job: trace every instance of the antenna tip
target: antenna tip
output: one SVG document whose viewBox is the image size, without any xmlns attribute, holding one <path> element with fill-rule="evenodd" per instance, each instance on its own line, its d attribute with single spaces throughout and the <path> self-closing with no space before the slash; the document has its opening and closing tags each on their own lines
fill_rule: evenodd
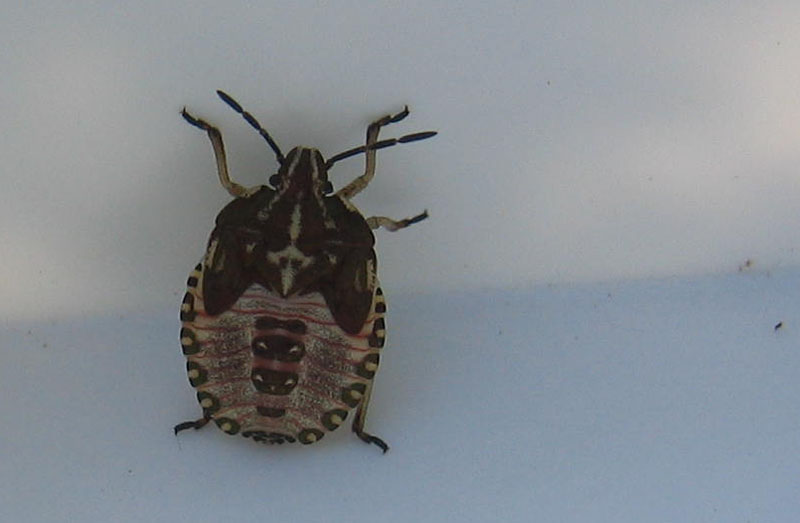
<svg viewBox="0 0 800 523">
<path fill-rule="evenodd" d="M 242 114 L 243 110 L 240 104 L 233 99 L 230 95 L 221 90 L 217 90 L 216 92 L 220 99 L 236 111 Z"/>
</svg>

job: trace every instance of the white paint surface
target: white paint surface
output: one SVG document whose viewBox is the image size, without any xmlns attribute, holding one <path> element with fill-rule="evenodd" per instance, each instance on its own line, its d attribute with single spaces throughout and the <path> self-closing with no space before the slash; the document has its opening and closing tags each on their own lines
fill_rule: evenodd
<svg viewBox="0 0 800 523">
<path fill-rule="evenodd" d="M 0 521 L 472 521 L 795 521 L 800 513 L 800 426 L 798 420 L 800 246 L 800 4 L 792 1 L 643 2 L 265 2 L 7 3 L 0 8 L 1 242 L 0 315 Z M 217 211 L 231 198 L 219 184 L 209 139 L 178 115 L 183 105 L 223 131 L 232 178 L 246 187 L 265 182 L 277 167 L 267 143 L 213 93 L 224 88 L 260 120 L 287 153 L 295 144 L 319 148 L 327 157 L 360 144 L 369 121 L 409 104 L 413 113 L 381 136 L 438 129 L 436 138 L 379 151 L 376 180 L 354 200 L 366 213 L 401 218 L 429 209 L 431 219 L 398 233 L 378 232 L 381 280 L 389 299 L 389 339 L 367 427 L 393 445 L 386 457 L 342 431 L 311 448 L 266 448 L 208 429 L 174 438 L 170 426 L 198 414 L 178 346 L 178 309 L 187 274 L 201 257 Z M 338 162 L 330 176 L 337 190 L 363 172 L 363 157 Z"/>
<path fill-rule="evenodd" d="M 174 437 L 171 427 L 200 413 L 177 346 L 176 312 L 44 324 L 5 323 L 0 332 L 3 362 L 0 366 L 0 450 L 0 521 L 62 522 L 217 521 L 487 522 L 703 522 L 760 521 L 794 523 L 800 510 L 800 381 L 800 303 L 787 289 L 800 289 L 800 271 L 773 274 L 739 273 L 718 277 L 535 288 L 532 292 L 449 293 L 441 295 L 388 295 L 388 341 L 376 381 L 366 428 L 392 445 L 386 456 L 349 433 L 349 423 L 314 446 L 263 446 L 211 426 Z"/>
<path fill-rule="evenodd" d="M 0 14 L 0 112 L 2 119 L 3 190 L 0 194 L 0 237 L 4 246 L 0 313 L 15 318 L 60 317 L 122 309 L 142 312 L 177 301 L 187 273 L 199 259 L 216 213 L 230 198 L 218 182 L 208 137 L 179 118 L 182 106 L 222 128 L 233 179 L 248 186 L 265 182 L 277 165 L 266 142 L 213 93 L 218 87 L 232 94 L 270 130 L 285 152 L 295 145 L 318 146 L 327 157 L 361 143 L 368 122 L 409 103 L 412 116 L 384 131 L 385 138 L 433 128 L 441 133 L 433 139 L 380 151 L 375 182 L 355 201 L 366 213 L 402 218 L 429 208 L 431 219 L 404 232 L 379 234 L 382 279 L 388 289 L 419 290 L 514 287 L 534 284 L 725 272 L 750 259 L 768 269 L 799 264 L 800 161 L 800 5 L 795 2 L 592 2 L 330 3 L 259 4 L 236 2 L 5 5 Z M 363 172 L 363 157 L 337 163 L 331 178 L 338 189 Z"/>
</svg>

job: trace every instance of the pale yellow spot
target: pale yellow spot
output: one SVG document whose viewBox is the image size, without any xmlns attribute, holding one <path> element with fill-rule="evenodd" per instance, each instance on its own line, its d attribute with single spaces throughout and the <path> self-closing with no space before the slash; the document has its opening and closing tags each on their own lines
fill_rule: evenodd
<svg viewBox="0 0 800 523">
<path fill-rule="evenodd" d="M 218 272 L 222 272 L 224 270 L 225 260 L 225 251 L 222 251 L 219 256 L 214 258 L 213 260 L 214 264 L 213 265 L 213 269 Z"/>
<path fill-rule="evenodd" d="M 231 424 L 226 422 L 222 424 L 221 429 L 226 432 L 230 432 L 232 428 Z"/>
<path fill-rule="evenodd" d="M 192 338 L 188 337 L 182 337 L 180 341 L 182 345 L 187 346 L 191 345 L 193 342 Z"/>
<path fill-rule="evenodd" d="M 374 331 L 374 334 L 378 337 L 385 337 L 385 330 L 383 329 L 378 329 Z"/>
<path fill-rule="evenodd" d="M 289 242 L 285 248 L 280 251 L 268 253 L 266 258 L 269 263 L 280 267 L 281 283 L 281 291 L 284 296 L 288 294 L 289 290 L 293 287 L 296 274 L 298 270 L 305 269 L 314 262 L 314 256 L 307 256 L 298 249 L 296 244 L 302 230 L 302 212 L 298 203 L 294 208 L 292 214 L 289 227 Z"/>
<path fill-rule="evenodd" d="M 210 260 L 213 260 L 214 254 L 216 250 L 218 243 L 218 239 L 214 239 L 210 244 L 208 248 L 204 262 L 206 266 L 210 266 Z"/>
<path fill-rule="evenodd" d="M 375 280 L 376 273 L 374 265 L 372 260 L 367 260 L 366 266 L 367 276 L 367 288 L 374 288 L 376 279 Z"/>
<path fill-rule="evenodd" d="M 204 398 L 200 403 L 201 406 L 205 408 L 209 408 L 213 405 L 213 401 L 209 398 Z"/>
<path fill-rule="evenodd" d="M 294 207 L 289 228 L 289 233 L 290 241 L 293 245 L 299 237 L 301 230 L 301 212 L 300 205 L 298 204 Z"/>
<path fill-rule="evenodd" d="M 189 303 L 183 303 L 181 306 L 181 310 L 184 312 L 188 312 L 191 311 L 191 307 Z"/>
<path fill-rule="evenodd" d="M 337 426 L 341 424 L 343 420 L 342 419 L 339 415 L 335 414 L 334 414 L 330 416 L 330 419 L 331 423 Z"/>
<path fill-rule="evenodd" d="M 282 292 L 286 295 L 292 287 L 297 270 L 301 270 L 306 268 L 314 262 L 314 257 L 305 255 L 296 247 L 294 243 L 290 243 L 285 248 L 280 251 L 268 253 L 266 258 L 268 262 L 282 268 L 280 268 Z M 283 261 L 286 265 L 281 267 Z M 296 269 L 295 265 L 299 266 Z"/>
<path fill-rule="evenodd" d="M 354 399 L 359 400 L 357 399 L 361 399 L 362 395 L 362 393 L 356 390 L 351 389 L 350 392 L 350 396 Z"/>
<path fill-rule="evenodd" d="M 193 379 L 198 378 L 200 374 L 198 370 L 197 369 L 193 369 L 188 372 L 188 374 L 189 378 Z"/>
</svg>

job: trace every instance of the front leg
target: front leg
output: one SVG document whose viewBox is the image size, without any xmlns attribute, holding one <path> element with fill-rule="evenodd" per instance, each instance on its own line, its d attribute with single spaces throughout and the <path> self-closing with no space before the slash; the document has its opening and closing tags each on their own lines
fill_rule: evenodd
<svg viewBox="0 0 800 523">
<path fill-rule="evenodd" d="M 392 115 L 387 115 L 375 121 L 369 125 L 366 134 L 365 155 L 366 157 L 364 174 L 354 180 L 349 184 L 336 193 L 348 200 L 349 200 L 364 189 L 374 177 L 376 164 L 376 149 L 371 148 L 376 144 L 381 127 L 400 121 L 410 114 L 407 105 L 402 112 Z"/>
<path fill-rule="evenodd" d="M 222 185 L 229 193 L 235 197 L 240 197 L 247 196 L 259 188 L 248 189 L 232 181 L 229 176 L 226 160 L 226 157 L 221 133 L 217 128 L 204 121 L 189 114 L 184 107 L 181 113 L 184 119 L 190 124 L 202 130 L 206 131 L 211 141 L 216 159 L 219 179 Z"/>
</svg>

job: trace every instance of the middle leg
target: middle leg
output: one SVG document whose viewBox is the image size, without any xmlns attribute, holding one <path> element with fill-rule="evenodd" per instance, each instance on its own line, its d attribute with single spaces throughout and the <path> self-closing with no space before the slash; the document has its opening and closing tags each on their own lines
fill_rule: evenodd
<svg viewBox="0 0 800 523">
<path fill-rule="evenodd" d="M 377 229 L 382 227 L 390 231 L 396 231 L 398 230 L 419 222 L 427 218 L 428 215 L 427 210 L 415 216 L 397 221 L 383 216 L 373 216 L 365 219 L 371 229 Z"/>
</svg>

